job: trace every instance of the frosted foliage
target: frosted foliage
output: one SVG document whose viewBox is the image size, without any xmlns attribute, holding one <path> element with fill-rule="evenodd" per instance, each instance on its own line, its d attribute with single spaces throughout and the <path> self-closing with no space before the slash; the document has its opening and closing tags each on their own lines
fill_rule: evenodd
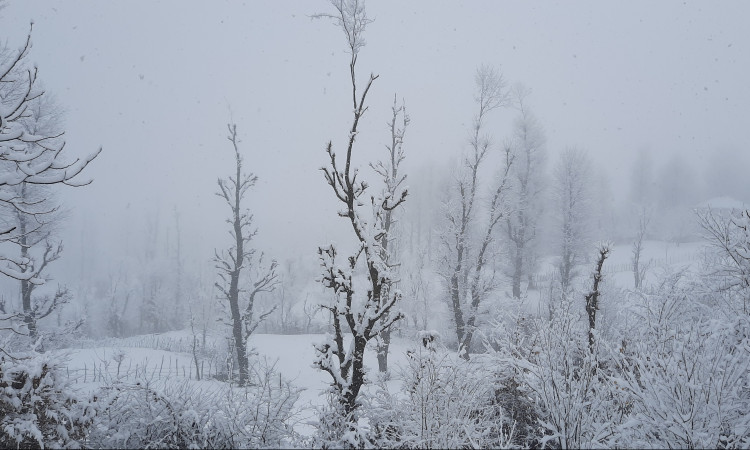
<svg viewBox="0 0 750 450">
<path fill-rule="evenodd" d="M 0 358 L 0 447 L 7 448 L 30 447 L 81 448 L 88 429 L 94 419 L 96 411 L 88 402 L 74 394 L 67 378 L 61 370 L 62 362 L 43 355 L 32 355 L 21 359 Z"/>
<path fill-rule="evenodd" d="M 336 399 L 321 416 L 320 439 L 325 442 L 329 440 L 328 425 L 338 427 L 338 436 L 348 436 L 358 422 L 356 411 L 360 404 L 358 397 L 361 389 L 366 382 L 364 358 L 367 343 L 380 335 L 403 316 L 394 309 L 401 296 L 400 292 L 390 289 L 395 277 L 387 261 L 388 223 L 391 212 L 406 200 L 407 190 L 401 190 L 398 194 L 388 190 L 388 182 L 383 195 L 367 197 L 368 183 L 359 178 L 359 170 L 352 166 L 352 156 L 355 146 L 360 120 L 367 111 L 366 101 L 368 92 L 378 76 L 372 74 L 359 93 L 355 69 L 359 51 L 364 43 L 361 35 L 369 21 L 366 16 L 363 3 L 357 0 L 331 1 L 338 14 L 332 16 L 324 14 L 317 17 L 331 17 L 347 36 L 351 53 L 350 71 L 353 106 L 353 117 L 344 156 L 335 154 L 332 141 L 326 147 L 329 164 L 321 169 L 325 180 L 339 203 L 338 215 L 346 219 L 357 242 L 356 250 L 345 259 L 344 265 L 339 260 L 336 246 L 319 247 L 318 252 L 322 273 L 320 282 L 333 293 L 333 300 L 321 306 L 331 313 L 333 333 L 326 341 L 315 346 L 316 356 L 315 365 L 332 377 L 331 392 Z M 358 267 L 364 269 L 367 282 L 365 288 L 355 287 L 352 276 Z M 356 439 L 350 438 L 331 445 L 353 445 Z M 344 341 L 344 334 L 352 336 L 347 346 Z M 371 208 L 368 215 L 366 206 L 369 202 Z"/>
<path fill-rule="evenodd" d="M 551 322 L 540 318 L 534 322 L 532 336 L 525 351 L 521 348 L 514 349 L 516 356 L 513 360 L 525 388 L 530 394 L 536 406 L 540 424 L 544 432 L 539 438 L 542 443 L 553 443 L 561 448 L 588 448 L 607 447 L 615 443 L 616 427 L 621 420 L 620 412 L 617 406 L 617 396 L 608 377 L 597 370 L 600 347 L 592 353 L 587 349 L 584 324 L 571 303 L 563 301 L 555 310 L 555 317 Z"/>
<path fill-rule="evenodd" d="M 627 446 L 648 447 L 667 441 L 674 447 L 691 448 L 722 448 L 745 447 L 750 443 L 750 420 L 746 413 L 750 403 L 748 392 L 748 372 L 750 361 L 750 322 L 748 316 L 740 315 L 728 320 L 724 318 L 712 318 L 715 314 L 700 301 L 695 284 L 684 280 L 678 274 L 670 277 L 653 292 L 641 295 L 634 311 L 642 326 L 627 344 L 618 363 L 621 370 L 623 389 L 628 393 L 628 404 L 632 407 L 630 420 L 622 427 Z"/>
<path fill-rule="evenodd" d="M 705 237 L 714 250 L 713 259 L 708 262 L 707 270 L 711 276 L 707 281 L 712 284 L 711 289 L 723 294 L 727 300 L 726 304 L 733 313 L 750 314 L 750 211 L 733 209 L 730 213 L 713 212 L 710 208 L 705 210 L 698 210 L 698 216 L 699 222 L 704 231 Z"/>
<path fill-rule="evenodd" d="M 5 214 L 39 214 L 44 212 L 38 209 L 39 201 L 18 194 L 18 187 L 23 184 L 34 185 L 47 185 L 64 184 L 77 187 L 91 182 L 78 176 L 83 170 L 99 153 L 101 149 L 77 159 L 67 159 L 63 152 L 65 145 L 62 133 L 44 123 L 45 119 L 38 114 L 40 110 L 50 107 L 45 93 L 37 79 L 37 69 L 29 63 L 28 57 L 31 46 L 31 29 L 25 42 L 19 49 L 0 48 L 0 209 Z M 27 258 L 15 256 L 4 248 L 0 246 L 0 273 L 8 277 L 21 280 L 29 280 L 36 284 L 40 284 L 44 281 L 32 272 L 33 263 Z M 4 222 L 0 225 L 0 244 L 16 241 L 25 234 Z M 54 210 L 51 206 L 46 212 Z"/>
<path fill-rule="evenodd" d="M 582 263 L 590 245 L 591 199 L 591 191 L 592 169 L 588 154 L 576 148 L 569 148 L 562 153 L 554 169 L 554 179 L 553 200 L 555 204 L 555 219 L 558 262 L 562 286 L 566 289 L 576 274 L 576 266 Z"/>
<path fill-rule="evenodd" d="M 147 376 L 134 381 L 108 383 L 98 394 L 99 413 L 90 437 L 90 446 L 97 448 L 288 448 L 297 439 L 292 427 L 294 416 L 293 406 L 299 395 L 299 390 L 283 380 L 267 366 L 260 364 L 252 386 L 242 388 L 183 380 L 151 379 Z"/>
<path fill-rule="evenodd" d="M 515 159 L 508 146 L 501 156 L 502 163 L 487 192 L 483 192 L 483 181 L 480 176 L 494 147 L 491 138 L 486 134 L 487 114 L 507 104 L 505 82 L 498 71 L 488 66 L 480 66 L 476 72 L 475 115 L 469 140 L 469 149 L 463 157 L 463 163 L 448 190 L 444 205 L 444 218 L 440 232 L 441 252 L 438 271 L 443 280 L 447 300 L 452 311 L 458 345 L 461 353 L 468 359 L 474 335 L 481 320 L 477 311 L 498 286 L 497 271 L 495 264 L 500 246 L 496 239 L 496 230 L 508 215 L 508 193 L 510 186 L 510 173 Z"/>
<path fill-rule="evenodd" d="M 633 399 L 634 413 L 626 431 L 631 438 L 634 446 L 647 447 L 666 440 L 676 447 L 699 448 L 743 447 L 747 445 L 750 431 L 750 419 L 746 414 L 750 403 L 747 398 L 747 379 L 750 350 L 748 339 L 749 323 L 745 316 L 732 323 L 706 321 L 682 326 L 672 331 L 670 338 L 657 342 L 638 342 L 633 350 L 641 355 L 632 360 L 625 378 Z"/>
<path fill-rule="evenodd" d="M 466 361 L 438 346 L 433 332 L 422 336 L 416 349 L 408 352 L 408 365 L 402 368 L 401 375 L 403 382 L 400 394 L 392 396 L 382 389 L 376 403 L 385 411 L 378 424 L 386 446 L 399 446 L 403 448 L 510 448 L 513 438 L 514 424 L 506 418 L 503 409 L 495 400 L 495 394 L 500 385 L 494 384 L 492 370 L 486 366 L 486 361 L 475 360 Z"/>
</svg>

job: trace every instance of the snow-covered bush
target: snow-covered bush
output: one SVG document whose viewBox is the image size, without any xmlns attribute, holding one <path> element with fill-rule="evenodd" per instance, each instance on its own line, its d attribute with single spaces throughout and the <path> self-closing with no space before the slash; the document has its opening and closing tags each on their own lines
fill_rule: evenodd
<svg viewBox="0 0 750 450">
<path fill-rule="evenodd" d="M 623 444 L 630 447 L 668 446 L 674 448 L 726 448 L 747 447 L 750 443 L 750 390 L 748 386 L 748 371 L 750 367 L 750 317 L 740 314 L 728 320 L 718 312 L 706 307 L 697 293 L 693 282 L 683 281 L 679 275 L 672 275 L 664 279 L 653 292 L 641 294 L 633 312 L 641 325 L 637 329 L 638 336 L 631 337 L 619 363 L 623 387 L 627 392 L 632 411 L 630 420 L 623 429 Z"/>
<path fill-rule="evenodd" d="M 750 361 L 750 346 L 748 340 L 750 325 L 746 317 L 740 317 L 732 323 L 712 320 L 685 325 L 672 330 L 670 337 L 659 342 L 638 341 L 634 350 L 637 356 L 632 359 L 625 373 L 626 386 L 632 396 L 634 412 L 628 445 L 646 447 L 667 443 L 672 448 L 743 448 L 750 444 L 750 417 L 747 413 L 750 403 L 747 390 L 747 377 Z"/>
<path fill-rule="evenodd" d="M 67 379 L 60 369 L 60 362 L 47 355 L 34 354 L 14 359 L 7 356 L 0 356 L 0 448 L 80 448 L 95 414 L 95 410 L 88 402 L 80 400 L 71 390 Z"/>
<path fill-rule="evenodd" d="M 727 295 L 730 301 L 723 305 L 735 313 L 750 314 L 750 210 L 743 211 L 735 210 L 728 214 L 715 213 L 710 210 L 698 212 L 698 220 L 704 231 L 706 240 L 715 250 L 709 273 L 714 282 L 718 282 L 717 291 Z"/>
<path fill-rule="evenodd" d="M 369 408 L 372 415 L 370 421 L 376 430 L 379 446 L 406 448 L 507 448 L 511 445 L 515 424 L 508 422 L 496 398 L 496 393 L 499 387 L 495 382 L 494 369 L 486 360 L 478 356 L 469 361 L 459 358 L 455 353 L 439 347 L 434 334 L 423 334 L 416 348 L 408 352 L 408 365 L 401 370 L 402 388 L 399 394 L 391 395 L 383 386 Z"/>
<path fill-rule="evenodd" d="M 94 448 L 286 448 L 296 439 L 292 428 L 295 414 L 293 407 L 300 391 L 279 377 L 270 367 L 263 365 L 255 373 L 250 385 L 243 387 L 233 387 L 215 382 L 198 382 L 190 380 L 151 379 L 143 377 L 134 382 L 113 382 L 104 387 L 97 401 L 100 411 L 87 444 Z"/>
<path fill-rule="evenodd" d="M 318 421 L 316 425 L 316 432 L 311 441 L 313 448 L 331 449 L 348 448 L 352 449 L 381 448 L 386 447 L 373 431 L 367 418 L 362 416 L 368 414 L 371 408 L 359 408 L 354 411 L 347 413 L 336 392 L 328 392 L 325 406 L 318 409 Z M 361 395 L 360 400 L 367 404 L 366 395 Z"/>
<path fill-rule="evenodd" d="M 515 352 L 512 357 L 521 386 L 521 391 L 529 394 L 536 407 L 536 415 L 543 430 L 537 438 L 543 446 L 550 442 L 562 449 L 608 447 L 617 444 L 617 426 L 624 418 L 619 399 L 611 379 L 602 363 L 603 345 L 597 342 L 592 351 L 587 344 L 587 329 L 580 314 L 575 313 L 582 308 L 572 309 L 572 302 L 563 300 L 556 308 L 553 320 L 537 319 L 533 321 L 533 336 L 527 353 L 521 351 Z"/>
</svg>

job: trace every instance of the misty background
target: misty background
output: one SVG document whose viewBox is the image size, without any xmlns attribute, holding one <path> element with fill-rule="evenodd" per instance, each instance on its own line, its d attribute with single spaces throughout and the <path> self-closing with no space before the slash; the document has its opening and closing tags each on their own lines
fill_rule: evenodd
<svg viewBox="0 0 750 450">
<path fill-rule="evenodd" d="M 748 448 L 750 443 L 750 148 L 747 136 L 750 2 L 540 2 L 456 1 L 336 0 L 315 2 L 39 1 L 0 0 L 0 366 L 0 448 Z"/>
<path fill-rule="evenodd" d="M 85 172 L 95 181 L 89 186 L 59 191 L 68 215 L 58 234 L 66 246 L 61 260 L 50 267 L 54 282 L 68 285 L 82 299 L 85 290 L 130 277 L 135 266 L 152 273 L 160 263 L 144 264 L 156 252 L 163 261 L 173 260 L 179 227 L 182 264 L 193 283 L 190 294 L 212 298 L 214 250 L 228 246 L 225 205 L 215 195 L 217 178 L 230 175 L 234 162 L 225 124 L 236 123 L 247 168 L 260 177 L 247 198 L 259 232 L 254 244 L 270 257 L 305 269 L 297 272 L 314 287 L 318 271 L 316 248 L 332 241 L 347 245 L 346 222 L 335 216 L 336 203 L 318 168 L 326 164 L 325 145 L 330 140 L 341 149 L 349 126 L 351 105 L 346 50 L 338 30 L 326 21 L 309 18 L 326 7 L 312 2 L 95 2 L 10 1 L 0 15 L 4 38 L 11 48 L 21 45 L 33 20 L 33 46 L 29 58 L 38 66 L 41 83 L 63 110 L 68 156 L 80 156 L 102 146 L 104 150 Z M 719 196 L 750 203 L 750 186 L 743 173 L 750 164 L 746 130 L 750 88 L 746 80 L 750 62 L 746 24 L 750 4 L 732 1 L 717 9 L 693 2 L 599 3 L 416 2 L 381 1 L 368 3 L 368 15 L 375 20 L 368 28 L 366 54 L 357 68 L 380 75 L 369 98 L 370 108 L 361 125 L 356 163 L 372 179 L 368 163 L 382 157 L 390 136 L 386 126 L 394 96 L 405 103 L 411 122 L 406 132 L 404 169 L 410 194 L 402 225 L 426 234 L 434 232 L 443 194 L 467 144 L 474 108 L 474 72 L 482 63 L 498 67 L 509 84 L 521 83 L 532 90 L 527 102 L 544 129 L 547 175 L 558 155 L 571 145 L 585 151 L 592 160 L 598 193 L 607 209 L 600 220 L 600 237 L 622 242 L 632 238 L 626 214 L 640 191 L 658 211 L 651 237 L 678 242 L 690 234 L 673 226 L 691 220 L 693 208 Z M 486 125 L 498 148 L 510 136 L 516 110 L 505 108 L 494 113 Z M 17 296 L 17 284 L 4 280 L 6 298 Z M 74 301 L 65 314 L 81 314 Z"/>
</svg>

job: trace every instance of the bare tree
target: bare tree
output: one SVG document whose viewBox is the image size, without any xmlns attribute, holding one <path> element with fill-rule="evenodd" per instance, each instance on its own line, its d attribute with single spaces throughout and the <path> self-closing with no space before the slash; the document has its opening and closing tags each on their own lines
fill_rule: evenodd
<svg viewBox="0 0 750 450">
<path fill-rule="evenodd" d="M 173 301 L 174 305 L 174 316 L 171 322 L 172 327 L 176 329 L 181 328 L 184 322 L 185 308 L 185 303 L 187 303 L 183 297 L 183 272 L 184 272 L 182 256 L 182 247 L 180 214 L 175 206 L 173 210 L 173 215 L 175 223 L 175 236 L 174 273 L 174 297 Z"/>
<path fill-rule="evenodd" d="M 261 313 L 256 319 L 254 309 L 256 296 L 264 292 L 271 292 L 277 286 L 276 261 L 272 261 L 268 266 L 264 266 L 263 253 L 256 257 L 256 250 L 249 246 L 258 231 L 252 227 L 253 217 L 247 209 L 243 208 L 243 200 L 248 190 L 255 185 L 257 178 L 254 174 L 244 172 L 242 167 L 243 159 L 239 151 L 236 124 L 228 124 L 229 138 L 234 150 L 236 170 L 234 176 L 218 180 L 219 189 L 218 196 L 224 199 L 231 210 L 231 215 L 227 222 L 231 225 L 230 233 L 233 241 L 231 247 L 222 253 L 216 252 L 214 259 L 220 280 L 214 284 L 220 293 L 220 298 L 228 303 L 234 348 L 236 352 L 239 371 L 239 385 L 246 385 L 249 380 L 249 361 L 247 353 L 247 345 L 248 339 L 262 321 L 276 309 Z M 255 276 L 248 280 L 247 273 L 254 268 Z M 242 287 L 247 282 L 248 288 Z"/>
<path fill-rule="evenodd" d="M 396 198 L 407 176 L 399 172 L 400 163 L 406 158 L 403 149 L 403 142 L 405 131 L 410 119 L 406 112 L 405 105 L 398 106 L 395 94 L 392 109 L 392 117 L 388 125 L 391 136 L 391 142 L 386 147 L 389 157 L 385 162 L 381 161 L 371 166 L 383 180 L 385 186 L 381 195 L 384 200 Z M 389 209 L 384 212 L 383 229 L 388 237 L 382 241 L 381 258 L 388 266 L 394 268 L 398 265 L 396 261 L 395 240 L 395 234 L 393 228 L 396 222 L 393 209 Z M 377 359 L 380 372 L 388 372 L 388 354 L 391 338 L 391 329 L 384 329 L 377 339 Z M 388 292 L 392 285 L 384 285 L 381 301 L 390 297 Z M 387 315 L 383 320 L 387 322 Z"/>
<path fill-rule="evenodd" d="M 561 155 L 556 165 L 554 172 L 555 189 L 553 193 L 557 216 L 557 230 L 560 280 L 563 291 L 567 291 L 575 274 L 576 266 L 581 263 L 586 251 L 590 209 L 590 194 L 591 170 L 589 158 L 584 152 L 574 148 L 568 148 Z"/>
<path fill-rule="evenodd" d="M 598 251 L 598 256 L 596 266 L 592 276 L 593 285 L 591 290 L 585 296 L 586 305 L 585 308 L 587 314 L 589 326 L 588 331 L 589 352 L 594 353 L 594 330 L 596 327 L 596 313 L 599 308 L 599 298 L 601 294 L 600 287 L 603 277 L 602 268 L 604 262 L 611 252 L 611 245 L 604 243 L 599 246 Z"/>
<path fill-rule="evenodd" d="M 364 354 L 368 342 L 377 337 L 403 316 L 393 309 L 402 294 L 392 289 L 393 273 L 384 257 L 387 253 L 388 232 L 385 228 L 386 216 L 406 200 L 407 190 L 394 191 L 379 198 L 370 197 L 372 216 L 365 218 L 362 210 L 367 201 L 365 195 L 369 184 L 358 179 L 358 170 L 352 167 L 352 157 L 361 119 L 367 110 L 366 100 L 372 84 L 379 77 L 371 73 L 362 91 L 358 89 L 355 69 L 359 53 L 364 44 L 363 33 L 369 23 L 363 2 L 354 0 L 332 0 L 336 15 L 317 15 L 333 18 L 346 35 L 350 54 L 350 71 L 353 107 L 353 118 L 342 168 L 330 141 L 326 148 L 330 166 L 322 168 L 327 183 L 342 206 L 338 213 L 340 217 L 346 218 L 357 241 L 357 250 L 346 258 L 344 265 L 340 265 L 338 251 L 334 245 L 319 248 L 318 252 L 323 269 L 322 284 L 334 292 L 335 297 L 332 303 L 322 306 L 331 313 L 334 335 L 325 342 L 316 346 L 316 366 L 332 376 L 332 391 L 343 416 L 338 419 L 351 426 L 356 422 L 354 413 L 358 406 L 358 396 L 365 381 Z M 367 279 L 365 293 L 356 291 L 352 273 L 363 264 Z M 344 343 L 345 328 L 351 335 L 351 346 Z M 394 150 L 394 157 L 399 158 L 399 143 Z M 395 178 L 394 190 L 398 188 L 399 178 Z"/>
<path fill-rule="evenodd" d="M 632 258 L 634 281 L 634 289 L 639 290 L 642 288 L 643 282 L 651 262 L 642 262 L 643 242 L 651 219 L 651 215 L 645 206 L 641 206 L 638 216 L 638 228 L 632 248 Z"/>
<path fill-rule="evenodd" d="M 514 126 L 514 133 L 511 145 L 516 162 L 512 171 L 513 177 L 512 189 L 510 194 L 512 206 L 506 219 L 506 230 L 510 247 L 510 265 L 512 293 L 515 298 L 520 298 L 522 278 L 530 274 L 536 259 L 537 224 L 541 214 L 541 195 L 543 191 L 543 174 L 545 137 L 541 126 L 526 103 L 526 98 L 531 92 L 522 86 L 517 86 L 514 90 L 515 101 L 519 114 Z"/>
<path fill-rule="evenodd" d="M 55 242 L 54 235 L 57 227 L 64 216 L 59 209 L 59 204 L 53 191 L 47 186 L 32 185 L 22 181 L 16 188 L 17 198 L 27 205 L 23 210 L 13 208 L 10 215 L 15 219 L 14 224 L 15 230 L 10 241 L 18 246 L 20 259 L 28 262 L 27 270 L 29 278 L 25 276 L 19 279 L 23 317 L 31 341 L 35 342 L 39 336 L 37 321 L 60 309 L 70 299 L 67 288 L 59 287 L 55 295 L 38 298 L 32 295 L 40 284 L 51 279 L 48 274 L 49 265 L 61 257 L 63 249 L 62 242 Z"/>
<path fill-rule="evenodd" d="M 709 209 L 697 211 L 700 226 L 704 231 L 705 238 L 717 253 L 717 259 L 711 264 L 712 276 L 719 281 L 718 291 L 729 295 L 732 312 L 745 315 L 750 314 L 750 210 L 741 211 L 735 210 L 728 214 L 723 214 Z"/>
<path fill-rule="evenodd" d="M 28 67 L 26 61 L 31 45 L 31 31 L 24 46 L 16 51 L 6 48 L 0 49 L 0 167 L 3 175 L 0 179 L 0 209 L 3 213 L 3 224 L 0 231 L 0 244 L 14 244 L 18 249 L 18 256 L 11 256 L 6 250 L 0 250 L 0 273 L 20 281 L 22 314 L 26 329 L 33 342 L 39 337 L 37 321 L 59 310 L 70 298 L 66 287 L 58 287 L 56 294 L 38 297 L 32 296 L 37 287 L 50 279 L 47 273 L 51 263 L 60 258 L 63 249 L 62 242 L 55 242 L 54 236 L 57 226 L 65 217 L 51 187 L 58 184 L 78 186 L 91 182 L 73 180 L 96 155 L 98 151 L 81 160 L 65 162 L 62 152 L 65 145 L 62 128 L 62 112 L 51 96 L 43 91 L 37 81 L 37 69 Z"/>
<path fill-rule="evenodd" d="M 29 211 L 37 202 L 18 195 L 18 189 L 23 184 L 30 186 L 64 184 L 72 186 L 87 185 L 92 180 L 81 180 L 78 176 L 88 164 L 100 153 L 100 149 L 80 159 L 65 161 L 63 152 L 65 145 L 62 131 L 39 128 L 35 133 L 29 130 L 28 126 L 36 108 L 43 104 L 45 92 L 38 87 L 36 67 L 30 68 L 26 61 L 31 45 L 31 28 L 24 45 L 15 52 L 7 48 L 0 49 L 0 164 L 2 175 L 0 179 L 0 206 L 24 213 L 40 214 L 39 210 Z M 41 279 L 34 277 L 33 263 L 27 258 L 13 256 L 2 251 L 0 255 L 0 273 L 19 280 L 24 279 L 36 284 L 42 283 Z M 0 229 L 0 243 L 17 241 L 23 234 L 13 225 Z"/>
<path fill-rule="evenodd" d="M 479 173 L 491 147 L 490 139 L 484 135 L 484 124 L 489 112 L 507 104 L 508 98 L 503 78 L 494 68 L 483 66 L 476 71 L 475 79 L 478 92 L 476 97 L 478 112 L 474 120 L 469 141 L 470 151 L 464 159 L 462 170 L 454 187 L 456 199 L 447 203 L 445 217 L 447 225 L 441 237 L 445 252 L 442 261 L 441 274 L 445 281 L 449 295 L 460 353 L 467 359 L 475 329 L 480 303 L 495 286 L 495 271 L 488 268 L 493 259 L 489 255 L 494 239 L 494 228 L 507 216 L 506 205 L 510 171 L 513 162 L 510 147 L 506 147 L 503 167 L 495 188 L 490 194 L 491 199 L 488 205 L 488 215 L 481 230 L 472 230 L 472 224 L 476 222 L 479 197 Z"/>
</svg>

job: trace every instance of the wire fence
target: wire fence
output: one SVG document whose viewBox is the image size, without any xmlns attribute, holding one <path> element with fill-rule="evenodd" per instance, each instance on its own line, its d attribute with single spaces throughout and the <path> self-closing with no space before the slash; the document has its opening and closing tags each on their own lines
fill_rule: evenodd
<svg viewBox="0 0 750 450">
<path fill-rule="evenodd" d="M 82 368 L 66 369 L 67 378 L 74 383 L 105 382 L 116 380 L 125 380 L 139 378 L 183 378 L 200 380 L 213 379 L 227 380 L 227 368 L 225 364 L 210 360 L 199 360 L 196 373 L 196 363 L 192 360 L 185 361 L 177 358 L 163 356 L 159 362 L 151 363 L 147 358 L 137 363 L 131 360 L 126 364 L 119 365 L 115 360 L 103 360 L 84 363 Z"/>
<path fill-rule="evenodd" d="M 111 347 L 114 352 L 107 357 L 103 356 L 84 363 L 82 367 L 67 370 L 67 376 L 73 383 L 101 382 L 122 379 L 136 378 L 146 376 L 164 378 L 171 378 L 175 377 L 201 380 L 214 378 L 226 380 L 231 372 L 231 362 L 227 362 L 227 349 L 213 342 L 194 341 L 193 337 L 177 337 L 152 334 L 123 338 L 110 338 L 102 340 L 87 340 L 78 343 L 77 347 L 82 349 L 91 348 Z M 160 360 L 154 361 L 146 357 L 138 362 L 122 348 L 152 349 L 179 354 L 173 355 L 162 355 Z"/>
<path fill-rule="evenodd" d="M 149 334 L 147 335 L 140 335 L 122 338 L 89 339 L 77 341 L 75 347 L 80 348 L 117 347 L 145 348 L 171 352 L 188 353 L 193 353 L 194 340 L 192 336 L 179 337 L 156 334 Z M 199 335 L 197 346 L 203 350 L 214 353 L 225 350 L 213 340 L 208 338 L 204 341 Z"/>
</svg>

